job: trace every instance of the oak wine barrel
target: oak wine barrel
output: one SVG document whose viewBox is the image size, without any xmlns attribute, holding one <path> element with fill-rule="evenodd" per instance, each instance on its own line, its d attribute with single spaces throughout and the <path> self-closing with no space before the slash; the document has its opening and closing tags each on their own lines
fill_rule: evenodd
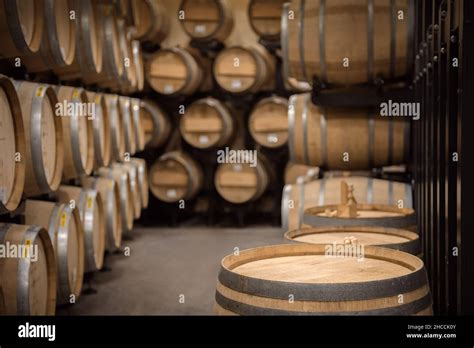
<svg viewBox="0 0 474 348">
<path fill-rule="evenodd" d="M 111 162 L 111 127 L 105 98 L 103 94 L 91 92 L 87 92 L 87 97 L 89 102 L 94 104 L 94 113 L 92 123 L 93 123 L 94 143 L 94 168 L 106 166 Z"/>
<path fill-rule="evenodd" d="M 359 203 L 357 206 L 357 216 L 353 218 L 349 217 L 340 217 L 336 216 L 338 205 L 325 205 L 309 208 L 304 210 L 303 223 L 310 226 L 375 226 L 407 229 L 413 231 L 417 230 L 416 216 L 414 210 L 410 208 L 399 208 L 399 206 L 378 204 L 363 204 Z"/>
<path fill-rule="evenodd" d="M 21 157 L 26 151 L 27 146 L 20 102 L 15 86 L 9 78 L 0 74 L 0 150 L 0 212 L 15 210 L 20 204 L 24 188 L 26 171 L 25 161 Z"/>
<path fill-rule="evenodd" d="M 208 41 L 212 40 L 223 41 L 229 36 L 233 28 L 234 23 L 233 16 L 228 0 L 182 0 L 181 4 L 178 11 L 178 18 L 185 32 L 193 39 L 199 41 Z"/>
<path fill-rule="evenodd" d="M 120 80 L 120 84 L 116 85 L 117 84 L 110 85 L 110 88 L 115 91 L 120 91 L 121 93 L 128 94 L 136 89 L 136 68 L 133 53 L 131 31 L 126 27 L 124 19 L 118 19 L 119 43 L 123 58 L 123 72 Z"/>
<path fill-rule="evenodd" d="M 141 105 L 141 100 L 137 98 L 130 98 L 132 118 L 133 124 L 133 128 L 135 132 L 136 148 L 136 152 L 145 150 L 145 131 L 143 125 L 141 114 L 142 110 Z"/>
<path fill-rule="evenodd" d="M 60 69 L 69 66 L 73 63 L 76 53 L 76 31 L 77 29 L 75 16 L 70 15 L 74 9 L 74 0 L 44 0 L 44 25 L 43 36 L 40 47 L 39 52 L 29 55 L 23 56 L 22 60 L 29 73 L 34 73 Z"/>
<path fill-rule="evenodd" d="M 111 128 L 111 159 L 114 159 L 121 162 L 124 158 L 125 150 L 125 133 L 124 124 L 122 110 L 119 104 L 119 97 L 116 95 L 108 94 L 104 94 L 107 115 L 108 115 Z"/>
<path fill-rule="evenodd" d="M 346 108 L 320 107 L 312 104 L 310 94 L 301 94 L 290 97 L 288 118 L 289 126 L 289 143 L 290 155 L 292 162 L 331 169 L 350 170 L 360 170 L 397 164 L 402 164 L 408 162 L 410 150 L 410 122 L 398 118 L 384 117 L 372 110 L 361 108 L 352 108 L 349 112 Z"/>
<path fill-rule="evenodd" d="M 139 92 L 143 91 L 145 82 L 144 67 L 144 60 L 142 51 L 140 43 L 141 42 L 137 40 L 133 40 L 131 43 L 132 47 L 132 53 L 136 76 L 136 83 L 135 90 Z"/>
<path fill-rule="evenodd" d="M 135 31 L 135 37 L 141 41 L 150 42 L 156 44 L 161 43 L 169 33 L 170 27 L 169 19 L 165 9 L 161 2 L 144 0 L 136 0 L 132 2 L 132 13 Z"/>
<path fill-rule="evenodd" d="M 43 36 L 45 16 L 44 15 L 44 9 L 45 5 L 43 0 L 26 0 L 22 1 L 0 1 L 0 37 L 2 37 L 2 45 L 0 45 L 0 57 L 6 58 L 10 58 L 33 54 L 39 51 Z"/>
<path fill-rule="evenodd" d="M 142 100 L 140 104 L 141 108 L 141 119 L 145 134 L 145 139 L 146 147 L 150 148 L 162 146 L 168 138 L 171 132 L 171 128 L 170 121 L 166 113 L 152 100 Z"/>
<path fill-rule="evenodd" d="M 283 4 L 288 1 L 284 0 L 250 0 L 248 8 L 248 15 L 250 24 L 252 28 L 258 36 L 267 40 L 280 40 L 281 24 L 281 20 L 283 8 Z"/>
<path fill-rule="evenodd" d="M 284 173 L 285 181 L 285 185 L 289 185 L 296 184 L 298 177 L 303 176 L 309 176 L 314 179 L 318 179 L 320 171 L 318 167 L 313 167 L 305 165 L 292 163 L 293 162 L 288 162 L 285 168 L 285 175 Z"/>
<path fill-rule="evenodd" d="M 254 168 L 251 164 L 245 163 L 239 164 L 241 163 L 232 164 L 228 163 L 220 164 L 217 169 L 215 175 L 215 187 L 220 196 L 229 202 L 236 204 L 240 204 L 256 200 L 261 197 L 268 187 L 270 182 L 270 178 L 267 167 L 259 157 Z"/>
<path fill-rule="evenodd" d="M 89 84 L 97 84 L 104 88 L 110 88 L 115 90 L 119 89 L 124 70 L 124 60 L 123 53 L 120 42 L 121 38 L 125 33 L 119 26 L 118 18 L 114 9 L 110 4 L 99 2 L 97 5 L 97 10 L 101 19 L 99 22 L 103 37 L 103 65 L 101 73 L 91 77 L 87 80 Z"/>
<path fill-rule="evenodd" d="M 241 251 L 237 254 L 226 256 L 222 261 L 217 286 L 215 312 L 222 315 L 382 315 L 423 315 L 432 314 L 432 303 L 426 270 L 422 260 L 415 256 L 404 252 L 375 246 L 347 245 L 339 244 L 329 245 L 298 243 L 259 247 Z"/>
<path fill-rule="evenodd" d="M 193 55 L 183 48 L 174 47 L 162 49 L 149 57 L 146 64 L 146 77 L 149 85 L 157 93 L 169 96 L 184 95 L 190 95 L 197 91 L 201 84 L 203 79 L 203 70 Z"/>
<path fill-rule="evenodd" d="M 365 226 L 326 226 L 324 227 L 307 227 L 286 232 L 284 236 L 286 240 L 303 243 L 316 244 L 361 244 L 365 246 L 372 245 L 393 249 L 409 253 L 416 256 L 421 255 L 421 244 L 418 234 L 408 230 L 392 228 Z"/>
<path fill-rule="evenodd" d="M 223 90 L 232 93 L 249 93 L 258 92 L 263 86 L 267 84 L 271 77 L 272 73 L 272 68 L 268 55 L 252 47 L 233 46 L 222 50 L 215 59 L 213 67 L 213 73 L 217 83 Z"/>
<path fill-rule="evenodd" d="M 169 203 L 173 203 L 182 200 L 189 200 L 195 197 L 203 185 L 203 176 L 202 169 L 198 163 L 188 155 L 179 151 L 172 151 L 164 154 L 151 166 L 149 176 L 149 186 L 153 195 L 160 200 Z"/>
<path fill-rule="evenodd" d="M 131 158 L 130 163 L 133 164 L 137 168 L 138 188 L 140 192 L 141 204 L 142 208 L 145 209 L 148 207 L 149 201 L 149 194 L 148 175 L 148 171 L 146 161 L 140 158 Z"/>
<path fill-rule="evenodd" d="M 340 203 L 340 193 L 341 181 L 345 181 L 354 187 L 354 196 L 358 203 L 390 205 L 396 207 L 413 208 L 412 188 L 409 184 L 367 177 L 354 176 L 341 178 L 330 178 L 316 179 L 318 174 L 313 172 L 304 177 L 298 178 L 296 184 L 285 185 L 282 198 L 282 226 L 286 229 L 295 229 L 300 227 L 303 222 L 304 211 L 311 207 L 327 205 L 335 205 Z"/>
<path fill-rule="evenodd" d="M 96 271 L 102 268 L 104 260 L 106 228 L 103 202 L 98 191 L 91 189 L 85 189 L 81 187 L 61 185 L 57 192 L 59 201 L 77 207 L 80 215 L 84 232 L 85 261 L 84 266 L 84 272 L 88 273 Z"/>
<path fill-rule="evenodd" d="M 25 207 L 25 223 L 29 225 L 37 225 L 47 230 L 51 239 L 55 253 L 57 262 L 58 283 L 57 300 L 58 305 L 70 303 L 72 298 L 74 302 L 80 297 L 82 288 L 84 268 L 85 249 L 84 248 L 84 232 L 78 210 L 77 208 L 72 208 L 67 204 L 31 200 L 27 200 Z"/>
<path fill-rule="evenodd" d="M 57 276 L 57 265 L 53 247 L 47 231 L 39 226 L 19 225 L 14 224 L 0 223 L 0 244 L 16 246 L 22 257 L 8 257 L 0 258 L 0 285 L 4 299 L 6 315 L 20 315 L 24 316 L 33 315 L 37 316 L 54 315 L 56 306 Z"/>
<path fill-rule="evenodd" d="M 127 173 L 130 181 L 131 193 L 131 197 L 130 197 L 133 208 L 134 219 L 139 219 L 141 215 L 142 205 L 141 194 L 141 190 L 139 182 L 138 173 L 138 168 L 133 163 L 129 162 L 124 162 L 122 163 L 113 163 L 112 168 L 121 170 Z"/>
<path fill-rule="evenodd" d="M 103 68 L 104 52 L 104 37 L 101 23 L 101 19 L 97 3 L 92 0 L 74 0 L 73 6 L 75 13 L 77 23 L 76 38 L 77 46 L 74 59 L 71 65 L 65 66 L 61 68 L 56 68 L 55 72 L 63 80 L 71 80 L 80 79 L 87 84 L 96 79 L 97 75 L 101 74 Z"/>
<path fill-rule="evenodd" d="M 122 222 L 122 227 L 123 233 L 129 233 L 132 231 L 134 222 L 134 216 L 133 193 L 131 187 L 131 183 L 128 171 L 127 171 L 120 167 L 116 167 L 112 168 L 103 167 L 98 170 L 98 174 L 102 177 L 114 180 L 119 190 L 120 200 L 120 214 Z"/>
<path fill-rule="evenodd" d="M 310 85 L 315 77 L 324 84 L 344 86 L 372 82 L 379 78 L 386 79 L 400 78 L 409 75 L 413 58 L 413 50 L 411 46 L 413 42 L 414 18 L 414 1 L 403 0 L 361 1 L 356 0 L 318 1 L 293 0 L 285 8 L 282 21 L 282 47 L 285 75 Z"/>
<path fill-rule="evenodd" d="M 255 105 L 250 115 L 248 123 L 249 131 L 255 142 L 262 146 L 270 148 L 275 148 L 280 147 L 286 144 L 288 140 L 288 100 L 282 97 L 272 96 L 261 100 Z"/>
<path fill-rule="evenodd" d="M 123 127 L 125 135 L 125 151 L 132 155 L 135 154 L 137 145 L 136 141 L 135 124 L 133 120 L 131 101 L 130 97 L 121 96 L 117 99 L 119 100 L 119 104 L 123 118 Z"/>
<path fill-rule="evenodd" d="M 64 142 L 64 162 L 63 179 L 66 180 L 77 178 L 82 175 L 89 175 L 92 171 L 94 164 L 94 124 L 93 126 L 91 111 L 89 107 L 89 101 L 85 89 L 65 86 L 59 86 L 57 89 L 58 102 L 63 106 L 60 111 L 56 110 L 56 115 L 60 118 L 62 122 Z"/>
<path fill-rule="evenodd" d="M 56 117 L 55 110 L 58 103 L 57 95 L 54 89 L 50 85 L 39 84 L 23 81 L 14 81 L 20 103 L 23 120 L 26 147 L 25 152 L 21 155 L 26 165 L 26 173 L 24 191 L 24 196 L 29 197 L 54 191 L 59 187 L 63 173 L 64 157 L 63 127 L 61 117 Z"/>
<path fill-rule="evenodd" d="M 120 192 L 115 180 L 104 177 L 82 177 L 82 184 L 84 188 L 96 190 L 100 193 L 104 208 L 105 215 L 106 237 L 105 247 L 107 251 L 112 252 L 117 250 L 120 248 L 122 240 L 122 223 L 120 207 Z"/>
<path fill-rule="evenodd" d="M 234 122 L 233 117 L 229 109 L 225 104 L 214 98 L 208 97 L 209 98 L 200 99 L 187 106 L 184 114 L 181 118 L 179 127 L 182 136 L 187 143 L 194 147 L 202 149 L 214 148 L 223 146 L 227 144 L 234 133 Z"/>
</svg>

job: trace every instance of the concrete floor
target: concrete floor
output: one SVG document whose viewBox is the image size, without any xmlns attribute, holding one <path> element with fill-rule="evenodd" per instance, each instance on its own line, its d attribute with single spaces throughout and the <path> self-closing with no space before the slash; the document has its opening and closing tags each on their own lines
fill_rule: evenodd
<svg viewBox="0 0 474 348">
<path fill-rule="evenodd" d="M 166 228 L 145 228 L 137 227 L 132 234 L 132 239 L 124 241 L 123 246 L 130 248 L 130 257 L 120 254 L 108 255 L 106 265 L 111 268 L 111 272 L 98 272 L 93 275 L 92 284 L 97 293 L 90 295 L 82 295 L 76 304 L 59 310 L 57 314 L 84 315 L 205 315 L 212 314 L 216 282 L 221 260 L 225 255 L 232 253 L 235 247 L 242 249 L 263 245 L 284 243 L 282 230 L 274 227 L 251 227 L 243 229 L 198 227 Z M 180 303 L 180 295 L 184 295 L 184 303 Z"/>
</svg>

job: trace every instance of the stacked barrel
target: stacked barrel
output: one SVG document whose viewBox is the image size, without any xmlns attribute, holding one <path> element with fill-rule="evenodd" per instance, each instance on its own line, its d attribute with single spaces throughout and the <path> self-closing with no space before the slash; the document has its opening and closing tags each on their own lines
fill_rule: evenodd
<svg viewBox="0 0 474 348">
<path fill-rule="evenodd" d="M 304 93 L 290 96 L 288 104 L 288 143 L 290 155 L 282 201 L 282 222 L 286 244 L 240 251 L 223 258 L 217 284 L 215 312 L 225 315 L 432 315 L 430 290 L 421 252 L 419 233 L 413 207 L 411 183 L 393 181 L 374 177 L 374 169 L 407 164 L 410 152 L 410 122 L 399 118 L 381 117 L 379 108 L 328 106 L 318 102 L 308 90 L 322 88 L 351 90 L 356 85 L 410 76 L 410 1 L 315 1 L 293 0 L 284 5 L 282 27 L 283 74 L 288 86 Z M 418 279 L 408 285 L 407 279 Z"/>
<path fill-rule="evenodd" d="M 75 1 L 57 1 L 35 1 L 26 7 L 20 2 L 4 1 L 0 7 L 2 42 L 0 55 L 12 76 L 0 75 L 0 214 L 4 214 L 0 224 L 0 243 L 18 248 L 17 256 L 0 259 L 0 291 L 2 299 L 0 314 L 15 315 L 53 315 L 57 305 L 74 304 L 81 295 L 84 275 L 103 269 L 105 253 L 122 249 L 122 236 L 132 231 L 134 222 L 148 205 L 147 161 L 134 156 L 150 145 L 164 143 L 169 133 L 168 119 L 152 101 L 129 96 L 144 89 L 144 66 L 140 43 L 141 36 L 119 11 L 115 2 Z M 161 28 L 147 28 L 147 37 L 154 37 Z M 52 74 L 62 81 L 60 85 L 50 84 Z M 23 71 L 31 74 L 17 79 Z M 18 218 L 9 220 L 7 213 Z M 27 78 L 36 75 L 34 82 Z"/>
</svg>

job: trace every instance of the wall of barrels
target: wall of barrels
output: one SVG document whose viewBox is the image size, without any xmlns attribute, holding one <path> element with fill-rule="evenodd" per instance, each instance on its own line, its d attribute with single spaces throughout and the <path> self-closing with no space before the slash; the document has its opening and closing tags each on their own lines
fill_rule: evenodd
<svg viewBox="0 0 474 348">
<path fill-rule="evenodd" d="M 270 0 L 39 0 L 28 2 L 0 0 L 0 242 L 21 246 L 22 258 L 0 259 L 0 315 L 53 315 L 57 307 L 80 301 L 85 280 L 105 266 L 108 254 L 122 252 L 123 240 L 133 235 L 134 224 L 175 226 L 199 216 L 208 226 L 231 220 L 233 225 L 244 226 L 257 222 L 282 227 L 281 244 L 243 250 L 222 259 L 215 296 L 215 313 L 221 315 L 342 315 L 428 315 L 451 312 L 442 306 L 444 290 L 439 288 L 432 246 L 437 240 L 426 232 L 431 220 L 425 188 L 419 180 L 430 163 L 422 153 L 420 141 L 426 134 L 415 121 L 425 116 L 417 108 L 424 95 L 416 99 L 414 91 L 422 53 L 415 51 L 415 41 L 429 40 L 415 30 L 422 27 L 415 14 L 423 10 L 411 0 L 340 0 L 336 1 Z M 398 103 L 414 107 L 404 115 L 392 108 Z M 39 262 L 29 264 L 34 249 Z M 428 93 L 418 86 L 417 93 Z"/>
</svg>

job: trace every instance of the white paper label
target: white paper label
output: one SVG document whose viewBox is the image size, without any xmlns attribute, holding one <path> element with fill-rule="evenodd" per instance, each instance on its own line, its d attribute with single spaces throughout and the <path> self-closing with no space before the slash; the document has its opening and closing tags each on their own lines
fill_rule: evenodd
<svg viewBox="0 0 474 348">
<path fill-rule="evenodd" d="M 234 164 L 233 169 L 235 170 L 233 171 L 237 171 L 240 172 L 242 169 L 242 165 L 240 164 Z"/>
<path fill-rule="evenodd" d="M 235 89 L 240 89 L 242 85 L 242 84 L 241 80 L 232 80 L 231 85 L 232 88 Z"/>
<path fill-rule="evenodd" d="M 167 194 L 166 192 L 167 197 L 174 198 L 176 198 L 177 194 L 176 190 L 167 190 Z"/>
<path fill-rule="evenodd" d="M 174 91 L 174 87 L 171 85 L 165 85 L 164 88 L 164 92 L 170 94 L 168 93 L 173 93 Z"/>
<path fill-rule="evenodd" d="M 203 144 L 207 144 L 209 141 L 209 137 L 206 135 L 200 135 L 199 138 L 199 143 Z"/>
<path fill-rule="evenodd" d="M 194 29 L 195 33 L 205 33 L 206 31 L 206 25 L 200 24 L 202 25 L 196 25 Z"/>
<path fill-rule="evenodd" d="M 269 143 L 273 143 L 274 144 L 278 143 L 278 136 L 275 134 L 268 134 L 267 136 L 267 140 Z"/>
</svg>

